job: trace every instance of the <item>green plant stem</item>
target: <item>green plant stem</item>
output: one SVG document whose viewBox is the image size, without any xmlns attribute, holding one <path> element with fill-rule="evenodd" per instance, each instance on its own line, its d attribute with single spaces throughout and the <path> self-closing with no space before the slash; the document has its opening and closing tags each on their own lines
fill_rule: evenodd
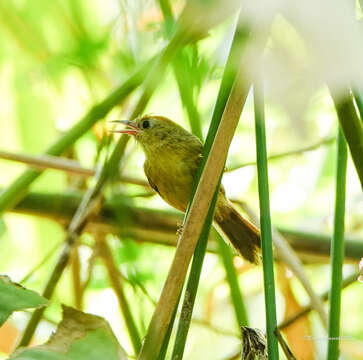
<svg viewBox="0 0 363 360">
<path fill-rule="evenodd" d="M 169 324 L 168 329 L 165 335 L 164 339 L 159 355 L 157 359 L 160 360 L 164 360 L 166 356 L 173 328 L 175 320 L 177 314 L 178 306 L 176 306 L 173 313 L 172 318 Z M 179 304 L 181 295 L 181 292 L 178 300 L 177 303 L 178 304 Z"/>
<path fill-rule="evenodd" d="M 339 121 L 341 127 L 350 150 L 350 153 L 363 190 L 363 123 L 357 114 L 352 97 L 348 90 L 346 90 L 346 94 L 338 97 L 332 90 L 331 95 L 335 106 Z"/>
<path fill-rule="evenodd" d="M 202 140 L 202 131 L 200 121 L 200 116 L 197 108 L 194 101 L 193 96 L 193 81 L 191 75 L 190 67 L 184 53 L 183 49 L 178 51 L 178 56 L 175 57 L 173 63 L 173 68 L 175 76 L 178 86 L 181 99 L 184 106 L 187 112 L 191 129 L 193 134 L 197 136 Z"/>
<path fill-rule="evenodd" d="M 121 277 L 119 271 L 113 260 L 111 251 L 109 247 L 106 243 L 106 239 L 102 239 L 98 244 L 100 251 L 101 256 L 104 262 L 105 266 L 107 270 L 108 277 L 112 287 L 113 288 L 118 299 L 120 308 L 123 315 L 134 350 L 137 355 L 141 347 L 141 340 L 137 326 L 132 314 L 131 309 L 124 292 L 121 282 L 120 283 Z"/>
<path fill-rule="evenodd" d="M 329 298 L 330 301 L 329 316 L 328 346 L 327 359 L 332 360 L 337 360 L 339 356 L 340 315 L 341 311 L 341 297 L 342 275 L 344 255 L 344 229 L 345 207 L 346 179 L 347 157 L 347 150 L 343 133 L 339 128 L 337 144 L 337 159 L 335 205 L 334 222 L 334 231 L 331 246 L 331 290 Z"/>
<path fill-rule="evenodd" d="M 254 100 L 255 122 L 256 144 L 257 167 L 260 210 L 263 267 L 264 281 L 265 304 L 266 312 L 266 326 L 269 360 L 276 360 L 279 358 L 278 351 L 278 343 L 275 335 L 276 323 L 276 310 L 273 261 L 272 238 L 271 221 L 270 216 L 269 193 L 268 171 L 267 162 L 266 140 L 265 127 L 264 100 L 263 81 L 258 77 L 254 85 Z"/>
<path fill-rule="evenodd" d="M 34 274 L 35 273 L 50 260 L 56 251 L 62 244 L 61 242 L 54 244 L 53 246 L 43 258 L 18 282 L 21 284 L 23 284 L 27 282 Z"/>
<path fill-rule="evenodd" d="M 213 221 L 215 207 L 219 190 L 219 186 L 215 192 L 202 229 L 194 254 L 191 268 L 185 292 L 184 299 L 179 322 L 172 356 L 172 359 L 182 359 L 185 347 L 186 340 L 190 325 L 194 305 L 198 287 L 203 263 L 206 251 L 210 229 Z"/>
<path fill-rule="evenodd" d="M 99 120 L 105 117 L 111 109 L 122 102 L 133 90 L 141 84 L 149 69 L 153 61 L 150 61 L 144 65 L 122 85 L 113 92 L 99 104 L 94 106 L 83 118 L 49 148 L 45 153 L 47 155 L 59 155 L 68 148 L 94 125 Z M 15 205 L 26 193 L 30 185 L 43 171 L 28 169 L 3 191 L 0 195 L 0 213 L 6 209 Z"/>
<path fill-rule="evenodd" d="M 191 76 L 191 71 L 187 57 L 185 55 L 184 49 L 180 49 L 177 56 L 173 60 L 172 64 L 175 78 L 177 82 L 182 103 L 188 114 L 189 121 L 192 132 L 202 140 L 202 133 L 199 113 L 193 98 L 193 80 Z M 173 16 L 170 4 L 168 0 L 159 0 L 159 4 L 163 15 L 168 34 L 170 35 L 175 24 L 174 16 Z"/>
<path fill-rule="evenodd" d="M 233 256 L 231 248 L 226 243 L 220 234 L 216 231 L 214 232 L 218 243 L 219 253 L 224 265 L 226 275 L 230 290 L 230 295 L 234 309 L 236 317 L 238 328 L 241 326 L 248 326 L 248 316 L 241 292 L 236 271 L 233 262 Z"/>
</svg>

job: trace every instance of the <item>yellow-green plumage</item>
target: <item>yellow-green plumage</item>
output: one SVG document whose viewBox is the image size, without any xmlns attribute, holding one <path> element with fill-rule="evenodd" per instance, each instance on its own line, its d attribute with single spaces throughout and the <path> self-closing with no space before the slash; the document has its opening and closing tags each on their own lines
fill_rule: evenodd
<svg viewBox="0 0 363 360">
<path fill-rule="evenodd" d="M 167 118 L 158 116 L 145 116 L 127 124 L 134 129 L 122 132 L 134 135 L 136 139 L 141 145 L 146 157 L 144 165 L 144 171 L 150 184 L 168 204 L 181 211 L 185 211 L 190 199 L 194 180 L 202 154 L 203 145 L 198 138 Z M 258 262 L 258 256 L 260 245 L 260 238 L 258 230 L 241 216 L 225 196 L 224 189 L 221 187 L 216 206 L 215 221 L 239 253 L 248 260 L 254 263 Z"/>
</svg>

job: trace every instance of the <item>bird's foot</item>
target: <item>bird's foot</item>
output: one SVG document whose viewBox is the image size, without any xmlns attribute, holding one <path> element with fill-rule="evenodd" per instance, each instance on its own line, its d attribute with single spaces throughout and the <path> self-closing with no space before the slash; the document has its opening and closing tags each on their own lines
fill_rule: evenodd
<svg viewBox="0 0 363 360">
<path fill-rule="evenodd" d="M 182 235 L 183 229 L 183 223 L 178 222 L 177 225 L 177 229 L 176 233 L 178 237 Z"/>
</svg>

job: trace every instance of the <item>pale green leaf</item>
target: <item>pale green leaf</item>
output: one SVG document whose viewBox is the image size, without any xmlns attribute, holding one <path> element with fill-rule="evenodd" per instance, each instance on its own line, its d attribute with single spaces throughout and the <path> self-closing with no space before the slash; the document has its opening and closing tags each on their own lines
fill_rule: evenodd
<svg viewBox="0 0 363 360">
<path fill-rule="evenodd" d="M 95 360 L 101 359 L 114 360 L 127 360 L 126 354 L 119 344 L 110 326 L 106 320 L 101 317 L 79 311 L 69 307 L 63 306 L 63 319 L 58 326 L 56 333 L 54 333 L 46 344 L 30 348 L 21 349 L 15 353 L 11 359 L 16 360 Z"/>
<path fill-rule="evenodd" d="M 35 292 L 27 289 L 16 283 L 14 283 L 6 276 L 0 276 L 0 327 L 13 312 L 30 308 L 34 308 L 45 305 L 48 301 Z"/>
</svg>

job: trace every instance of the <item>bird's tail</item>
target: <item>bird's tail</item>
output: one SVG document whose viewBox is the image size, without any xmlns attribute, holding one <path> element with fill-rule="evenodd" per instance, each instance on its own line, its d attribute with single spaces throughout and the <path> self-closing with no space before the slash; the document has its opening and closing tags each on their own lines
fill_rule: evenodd
<svg viewBox="0 0 363 360">
<path fill-rule="evenodd" d="M 229 201 L 228 201 L 222 205 L 222 209 L 220 208 L 219 214 L 215 216 L 215 220 L 224 234 L 226 235 L 233 246 L 241 256 L 251 262 L 256 264 L 259 262 L 261 245 L 260 231 L 251 223 L 242 217 Z"/>
</svg>

